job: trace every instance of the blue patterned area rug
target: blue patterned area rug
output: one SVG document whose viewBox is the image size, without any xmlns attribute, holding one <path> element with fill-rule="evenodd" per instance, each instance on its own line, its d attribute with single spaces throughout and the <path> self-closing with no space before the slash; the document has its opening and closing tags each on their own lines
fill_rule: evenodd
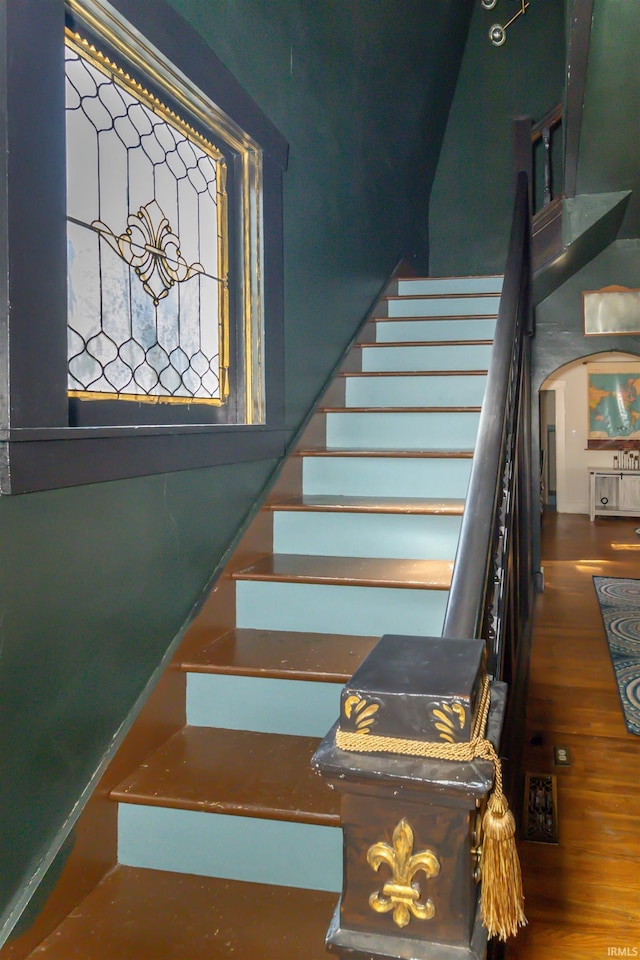
<svg viewBox="0 0 640 960">
<path fill-rule="evenodd" d="M 602 577 L 593 576 L 594 584 L 606 632 L 607 640 L 617 682 L 618 690 L 627 728 L 631 733 L 640 736 L 640 580 L 636 579 Z"/>
</svg>

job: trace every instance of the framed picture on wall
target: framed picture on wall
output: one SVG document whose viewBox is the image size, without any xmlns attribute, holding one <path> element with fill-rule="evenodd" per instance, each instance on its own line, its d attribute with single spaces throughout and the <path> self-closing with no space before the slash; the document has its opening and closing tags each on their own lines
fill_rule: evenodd
<svg viewBox="0 0 640 960">
<path fill-rule="evenodd" d="M 640 290 L 614 285 L 595 291 L 583 291 L 583 315 L 585 336 L 610 335 L 631 335 L 640 333 Z"/>
<path fill-rule="evenodd" d="M 588 392 L 588 414 L 589 418 L 588 441 L 588 449 L 619 448 L 640 449 L 640 361 L 625 361 L 615 362 L 587 363 Z"/>
</svg>

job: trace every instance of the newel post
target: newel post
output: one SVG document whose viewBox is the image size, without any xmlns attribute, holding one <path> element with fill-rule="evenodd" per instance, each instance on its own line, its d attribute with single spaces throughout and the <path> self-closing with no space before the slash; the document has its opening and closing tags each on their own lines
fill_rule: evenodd
<svg viewBox="0 0 640 960">
<path fill-rule="evenodd" d="M 344 849 L 343 891 L 327 936 L 327 949 L 345 958 L 404 958 L 408 960 L 476 960 L 486 955 L 487 935 L 481 923 L 479 904 L 483 812 L 494 779 L 494 765 L 486 759 L 448 760 L 414 753 L 449 752 L 450 745 L 464 745 L 478 735 L 478 713 L 488 701 L 484 641 L 396 636 L 384 636 L 342 691 L 340 718 L 312 758 L 314 766 L 340 794 Z M 498 749 L 506 698 L 506 685 L 497 681 L 489 685 L 491 700 L 485 736 Z"/>
</svg>

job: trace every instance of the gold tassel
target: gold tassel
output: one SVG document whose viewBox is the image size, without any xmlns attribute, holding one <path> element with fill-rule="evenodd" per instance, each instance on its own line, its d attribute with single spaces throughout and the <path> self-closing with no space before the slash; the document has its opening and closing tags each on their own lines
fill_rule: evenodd
<svg viewBox="0 0 640 960">
<path fill-rule="evenodd" d="M 519 927 L 528 924 L 523 909 L 524 901 L 521 872 L 515 840 L 515 822 L 503 792 L 501 763 L 492 743 L 484 737 L 490 704 L 490 680 L 485 677 L 480 704 L 478 708 L 470 741 L 450 744 L 390 737 L 342 730 L 339 726 L 336 732 L 336 745 L 343 750 L 368 753 L 383 752 L 401 755 L 464 761 L 480 758 L 493 763 L 495 776 L 494 789 L 489 799 L 483 821 L 483 836 L 481 862 L 482 879 L 481 902 L 482 921 L 490 936 L 498 936 L 503 940 L 516 935 Z"/>
<path fill-rule="evenodd" d="M 500 777 L 495 789 L 489 800 L 483 820 L 482 868 L 482 882 L 481 905 L 483 923 L 490 937 L 497 936 L 504 941 L 507 937 L 516 935 L 519 927 L 527 924 L 523 908 L 524 904 L 521 871 L 515 840 L 515 821 L 501 788 Z"/>
</svg>

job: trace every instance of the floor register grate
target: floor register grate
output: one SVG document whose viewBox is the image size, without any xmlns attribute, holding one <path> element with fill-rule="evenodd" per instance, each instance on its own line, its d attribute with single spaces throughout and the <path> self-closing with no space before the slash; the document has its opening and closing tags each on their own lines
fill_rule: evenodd
<svg viewBox="0 0 640 960">
<path fill-rule="evenodd" d="M 547 774 L 526 773 L 525 785 L 523 827 L 523 839 L 532 842 L 558 844 L 557 797 L 557 785 L 555 776 Z"/>
</svg>

